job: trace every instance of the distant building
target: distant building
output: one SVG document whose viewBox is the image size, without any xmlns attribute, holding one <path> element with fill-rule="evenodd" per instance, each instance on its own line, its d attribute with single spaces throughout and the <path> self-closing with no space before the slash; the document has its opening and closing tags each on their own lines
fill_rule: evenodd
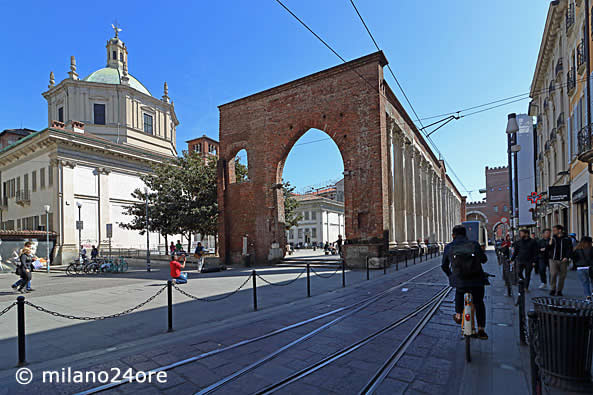
<svg viewBox="0 0 593 395">
<path fill-rule="evenodd" d="M 298 224 L 287 231 L 287 239 L 289 244 L 294 247 L 310 246 L 314 245 L 318 246 L 322 245 L 326 242 L 333 243 L 338 239 L 338 235 L 344 236 L 345 232 L 344 221 L 344 204 L 334 199 L 309 194 L 307 195 L 297 195 L 296 198 L 299 202 L 297 211 L 302 217 Z"/>
<path fill-rule="evenodd" d="M 466 203 L 466 219 L 469 221 L 476 220 L 484 223 L 488 231 L 488 236 L 490 239 L 504 237 L 508 229 L 509 215 L 509 177 L 508 166 L 499 167 L 485 168 L 486 188 L 480 192 L 485 192 L 486 196 L 484 200 L 477 202 L 470 202 Z"/>
<path fill-rule="evenodd" d="M 218 156 L 219 146 L 219 142 L 216 140 L 205 135 L 185 142 L 188 144 L 188 152 L 193 152 L 197 153 L 201 155 L 205 158 L 216 157 Z"/>
<path fill-rule="evenodd" d="M 22 128 L 18 129 L 6 129 L 0 132 L 0 149 L 3 149 L 11 145 L 16 143 L 20 139 L 25 137 L 37 131 L 30 129 L 25 129 Z"/>
</svg>

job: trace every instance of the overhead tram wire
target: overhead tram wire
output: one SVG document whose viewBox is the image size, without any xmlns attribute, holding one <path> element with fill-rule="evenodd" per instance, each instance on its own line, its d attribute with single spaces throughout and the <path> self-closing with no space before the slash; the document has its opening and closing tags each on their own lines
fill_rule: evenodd
<svg viewBox="0 0 593 395">
<path fill-rule="evenodd" d="M 470 193 L 464 185 L 451 166 L 446 160 L 444 156 L 436 144 L 432 139 L 429 134 L 424 131 L 425 128 L 423 124 L 409 99 L 394 73 L 390 65 L 391 64 L 386 64 L 388 69 L 405 98 L 408 104 L 412 110 L 421 127 L 419 132 L 424 134 L 426 139 L 430 142 L 434 150 L 436 151 L 446 164 L 453 175 L 466 192 Z M 362 16 L 358 10 L 353 0 L 349 0 L 370 37 L 374 44 L 377 50 L 381 50 L 378 44 L 367 25 Z"/>
</svg>

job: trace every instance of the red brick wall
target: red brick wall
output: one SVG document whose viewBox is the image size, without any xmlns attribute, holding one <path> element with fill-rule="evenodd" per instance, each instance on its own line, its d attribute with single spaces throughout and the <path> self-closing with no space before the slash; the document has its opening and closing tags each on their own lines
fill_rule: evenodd
<svg viewBox="0 0 593 395">
<path fill-rule="evenodd" d="M 487 189 L 485 202 L 466 203 L 466 213 L 478 211 L 484 214 L 488 220 L 487 226 L 489 237 L 493 236 L 494 227 L 504 217 L 508 219 L 509 215 L 508 209 L 510 205 L 509 201 L 508 167 L 492 167 L 494 168 L 485 167 L 486 189 Z M 507 211 L 502 211 L 506 205 Z M 499 211 L 494 211 L 496 206 Z"/>
<path fill-rule="evenodd" d="M 221 212 L 219 226 L 220 254 L 227 260 L 236 260 L 241 252 L 242 236 L 247 233 L 258 263 L 265 261 L 272 242 L 285 243 L 283 202 L 281 190 L 274 186 L 282 182 L 282 170 L 286 157 L 297 140 L 312 127 L 325 131 L 337 145 L 342 155 L 345 171 L 351 171 L 352 175 L 345 175 L 345 216 L 346 238 L 382 242 L 384 231 L 388 226 L 386 131 L 384 103 L 378 87 L 383 81 L 382 65 L 386 62 L 381 52 L 332 68 L 252 96 L 220 106 L 220 121 L 219 206 Z M 248 151 L 249 181 L 239 184 L 228 183 L 233 156 L 244 147 Z"/>
</svg>

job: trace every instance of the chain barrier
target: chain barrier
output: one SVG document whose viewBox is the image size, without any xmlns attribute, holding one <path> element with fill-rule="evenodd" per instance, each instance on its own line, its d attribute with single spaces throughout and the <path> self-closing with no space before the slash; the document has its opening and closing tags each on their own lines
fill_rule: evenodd
<svg viewBox="0 0 593 395">
<path fill-rule="evenodd" d="M 341 267 L 337 267 L 335 271 L 332 273 L 328 275 L 326 274 L 322 274 L 318 272 L 312 267 L 311 266 L 311 270 L 315 275 L 325 279 L 333 277 L 336 273 L 337 274 Z"/>
<path fill-rule="evenodd" d="M 51 311 L 28 301 L 23 302 L 39 311 L 58 317 L 75 320 L 89 321 L 102 320 L 112 318 L 116 318 L 130 313 L 140 308 L 149 303 L 153 300 L 165 290 L 168 286 L 164 286 L 152 296 L 145 301 L 137 305 L 122 312 L 105 316 L 93 317 L 78 316 L 72 315 L 68 315 L 57 312 Z"/>
<path fill-rule="evenodd" d="M 288 282 L 284 282 L 283 284 L 279 283 L 273 283 L 265 279 L 265 278 L 258 274 L 256 274 L 257 277 L 261 279 L 265 283 L 272 286 L 286 286 L 291 284 L 298 280 L 306 271 L 306 269 L 302 270 L 297 277 L 291 280 L 288 280 Z"/>
<path fill-rule="evenodd" d="M 13 308 L 16 304 L 16 302 L 14 302 L 1 311 L 0 312 L 0 317 L 6 313 Z"/>
<path fill-rule="evenodd" d="M 226 295 L 221 296 L 217 297 L 207 298 L 201 298 L 193 295 L 187 292 L 180 288 L 174 283 L 172 284 L 175 289 L 185 296 L 191 299 L 204 302 L 210 302 L 219 301 L 227 298 L 235 294 L 245 286 L 251 278 L 253 274 L 250 274 L 246 279 L 237 289 Z"/>
</svg>

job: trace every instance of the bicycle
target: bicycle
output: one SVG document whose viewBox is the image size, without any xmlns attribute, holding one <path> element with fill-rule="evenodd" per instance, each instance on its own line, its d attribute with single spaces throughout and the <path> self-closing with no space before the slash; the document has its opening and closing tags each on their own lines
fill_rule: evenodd
<svg viewBox="0 0 593 395">
<path fill-rule="evenodd" d="M 468 363 L 471 362 L 471 353 L 470 346 L 471 338 L 477 337 L 475 322 L 475 307 L 473 303 L 472 294 L 468 292 L 464 294 L 464 308 L 461 319 L 461 327 L 465 342 L 465 348 L 466 360 Z M 488 281 L 488 277 L 494 277 L 496 276 L 488 273 L 484 273 L 485 275 L 486 285 L 491 285 Z"/>
</svg>

